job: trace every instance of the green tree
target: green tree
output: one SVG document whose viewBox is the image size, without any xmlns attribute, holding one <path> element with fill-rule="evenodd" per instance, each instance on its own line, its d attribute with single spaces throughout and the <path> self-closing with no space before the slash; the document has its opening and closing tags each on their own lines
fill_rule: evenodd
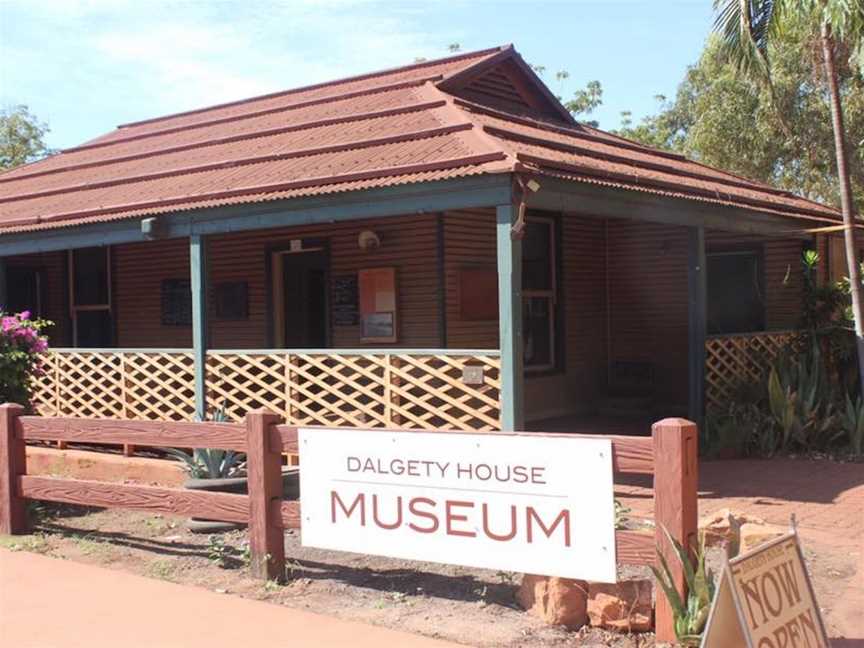
<svg viewBox="0 0 864 648">
<path fill-rule="evenodd" d="M 30 113 L 26 105 L 19 105 L 0 110 L 0 170 L 9 169 L 40 158 L 46 155 L 50 152 L 44 140 L 44 136 L 49 130 L 47 126 Z"/>
<path fill-rule="evenodd" d="M 845 246 L 858 356 L 860 389 L 864 395 L 864 322 L 862 314 L 860 270 L 857 258 L 855 223 L 856 215 L 844 114 L 843 97 L 840 90 L 840 68 L 844 60 L 849 63 L 851 50 L 860 55 L 864 38 L 864 4 L 849 0 L 713 0 L 716 13 L 715 30 L 721 37 L 721 51 L 743 77 L 754 80 L 768 90 L 771 98 L 770 107 L 776 114 L 776 120 L 787 134 L 791 134 L 785 115 L 785 107 L 780 103 L 769 57 L 769 46 L 791 29 L 803 29 L 810 48 L 799 54 L 799 58 L 812 60 L 814 78 L 820 74 L 830 110 L 841 211 L 843 216 Z M 819 59 L 808 55 L 811 51 L 821 52 L 821 66 L 815 62 Z"/>
</svg>

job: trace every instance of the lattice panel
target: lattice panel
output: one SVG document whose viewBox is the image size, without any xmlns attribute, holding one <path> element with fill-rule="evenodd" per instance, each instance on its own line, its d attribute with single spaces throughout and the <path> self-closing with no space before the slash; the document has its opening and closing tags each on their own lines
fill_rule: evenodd
<svg viewBox="0 0 864 648">
<path fill-rule="evenodd" d="M 31 385 L 32 396 L 31 401 L 35 412 L 42 416 L 50 417 L 59 415 L 58 393 L 57 387 L 58 385 L 57 378 L 58 364 L 56 354 L 49 352 L 41 355 L 39 372 L 32 378 Z"/>
<path fill-rule="evenodd" d="M 500 385 L 500 364 L 497 358 L 483 356 L 415 355 L 394 355 L 391 362 L 391 405 L 393 412 L 394 425 L 400 427 L 427 429 L 494 430 L 500 429 L 500 407 L 499 403 Z M 466 385 L 462 379 L 464 367 L 469 364 L 482 366 L 484 379 L 482 385 Z"/>
<path fill-rule="evenodd" d="M 286 420 L 293 424 L 337 426 L 387 427 L 389 411 L 386 404 L 387 390 L 387 355 L 366 354 L 348 355 L 312 354 L 291 354 L 289 361 L 289 410 L 286 414 Z"/>
<path fill-rule="evenodd" d="M 500 362 L 497 357 L 478 355 L 430 355 L 401 353 L 324 354 L 250 353 L 208 353 L 206 385 L 210 408 L 224 406 L 230 418 L 239 422 L 250 410 L 263 407 L 279 413 L 290 424 L 307 425 L 486 430 L 499 429 Z M 109 417 L 144 420 L 191 420 L 195 417 L 194 362 L 192 353 L 153 351 L 136 352 L 51 352 L 45 355 L 45 374 L 34 378 L 34 405 L 41 414 L 83 417 Z M 462 380 L 465 365 L 482 366 L 483 385 L 467 385 Z"/>
<path fill-rule="evenodd" d="M 127 418 L 123 399 L 122 362 L 121 353 L 81 352 L 55 354 L 57 390 L 58 415 L 63 416 L 78 417 Z"/>
<path fill-rule="evenodd" d="M 123 382 L 123 391 L 126 408 L 124 418 L 136 420 L 193 420 L 195 415 L 195 404 L 194 355 L 188 352 L 155 352 L 125 352 L 116 354 L 122 356 Z"/>
<path fill-rule="evenodd" d="M 289 363 L 287 354 L 267 354 L 239 353 L 237 354 L 208 354 L 206 384 L 208 395 L 208 402 L 211 407 L 223 407 L 232 420 L 241 421 L 248 411 L 262 407 L 281 414 L 285 417 L 287 409 L 286 398 L 286 385 L 288 381 L 287 367 Z"/>
<path fill-rule="evenodd" d="M 733 396 L 735 388 L 743 381 L 759 380 L 772 360 L 795 338 L 792 332 L 779 332 L 713 337 L 706 340 L 705 397 L 707 406 L 724 406 Z"/>
</svg>

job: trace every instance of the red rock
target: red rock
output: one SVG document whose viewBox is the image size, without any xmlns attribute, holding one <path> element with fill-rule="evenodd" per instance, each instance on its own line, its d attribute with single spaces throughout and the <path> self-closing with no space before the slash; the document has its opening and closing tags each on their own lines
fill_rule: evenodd
<svg viewBox="0 0 864 648">
<path fill-rule="evenodd" d="M 740 542 L 740 529 L 743 524 L 749 523 L 764 524 L 764 520 L 727 508 L 723 508 L 712 514 L 705 516 L 699 520 L 698 527 L 701 535 L 704 539 L 706 547 L 720 546 L 725 547 L 727 555 L 731 557 L 737 555 Z"/>
<path fill-rule="evenodd" d="M 762 544 L 782 535 L 788 532 L 788 528 L 769 524 L 746 523 L 741 526 L 740 533 L 740 553 L 745 553 L 757 547 Z"/>
<path fill-rule="evenodd" d="M 530 613 L 551 625 L 563 625 L 570 629 L 578 629 L 587 623 L 586 603 L 589 584 L 583 581 L 563 578 L 525 574 L 517 594 L 517 600 L 522 607 Z"/>
<path fill-rule="evenodd" d="M 623 581 L 613 584 L 589 583 L 587 611 L 591 625 L 623 632 L 644 632 L 652 629 L 653 613 L 652 593 L 653 585 L 649 579 Z"/>
</svg>

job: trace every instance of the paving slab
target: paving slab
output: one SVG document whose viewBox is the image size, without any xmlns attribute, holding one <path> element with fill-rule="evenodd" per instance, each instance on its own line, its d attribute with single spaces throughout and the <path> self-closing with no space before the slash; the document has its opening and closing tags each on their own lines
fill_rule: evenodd
<svg viewBox="0 0 864 648">
<path fill-rule="evenodd" d="M 369 625 L 345 621 L 308 612 L 138 576 L 126 573 L 25 552 L 16 552 L 0 549 L 0 646 L 20 648 L 180 648 L 253 646 L 257 648 L 322 648 L 348 646 L 355 648 L 456 648 L 455 644 Z"/>
</svg>

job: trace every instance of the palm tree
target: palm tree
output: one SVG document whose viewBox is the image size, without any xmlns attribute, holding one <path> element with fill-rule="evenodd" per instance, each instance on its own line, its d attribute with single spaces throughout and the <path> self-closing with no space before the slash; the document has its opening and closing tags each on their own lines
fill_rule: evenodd
<svg viewBox="0 0 864 648">
<path fill-rule="evenodd" d="M 741 73 L 759 82 L 766 83 L 773 99 L 774 93 L 768 56 L 769 45 L 790 22 L 803 20 L 812 25 L 814 41 L 819 44 L 830 103 L 843 222 L 844 238 L 856 339 L 860 390 L 864 398 L 864 322 L 862 318 L 861 273 L 857 257 L 855 222 L 856 214 L 848 164 L 848 152 L 837 70 L 838 51 L 843 44 L 851 50 L 864 47 L 864 4 L 859 0 L 714 0 L 715 20 L 714 29 L 721 36 L 724 51 Z"/>
</svg>

